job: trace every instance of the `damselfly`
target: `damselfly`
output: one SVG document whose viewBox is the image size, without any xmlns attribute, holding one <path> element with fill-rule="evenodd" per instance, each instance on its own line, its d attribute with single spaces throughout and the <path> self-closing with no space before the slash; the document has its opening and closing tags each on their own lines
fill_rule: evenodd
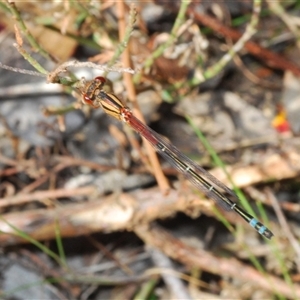
<svg viewBox="0 0 300 300">
<path fill-rule="evenodd" d="M 116 96 L 103 90 L 103 87 L 106 81 L 105 78 L 99 76 L 93 80 L 85 83 L 84 87 L 80 89 L 83 102 L 95 108 L 101 107 L 107 114 L 127 124 L 142 136 L 149 141 L 159 154 L 160 154 L 189 179 L 194 185 L 197 188 L 209 197 L 213 199 L 224 209 L 234 211 L 253 227 L 258 233 L 267 238 L 271 239 L 273 235 L 271 231 L 255 218 L 237 205 L 238 198 L 234 191 L 229 188 L 212 175 L 182 153 L 173 145 L 157 133 L 134 116 L 131 110 L 123 104 L 121 100 Z"/>
</svg>

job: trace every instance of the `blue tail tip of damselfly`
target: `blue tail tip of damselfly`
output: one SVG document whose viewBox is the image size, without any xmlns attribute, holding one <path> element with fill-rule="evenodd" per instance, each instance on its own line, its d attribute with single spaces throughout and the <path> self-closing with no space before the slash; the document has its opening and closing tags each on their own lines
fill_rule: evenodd
<svg viewBox="0 0 300 300">
<path fill-rule="evenodd" d="M 272 238 L 274 234 L 266 227 L 256 219 L 254 217 L 249 223 L 258 233 L 267 238 L 270 239 Z"/>
</svg>

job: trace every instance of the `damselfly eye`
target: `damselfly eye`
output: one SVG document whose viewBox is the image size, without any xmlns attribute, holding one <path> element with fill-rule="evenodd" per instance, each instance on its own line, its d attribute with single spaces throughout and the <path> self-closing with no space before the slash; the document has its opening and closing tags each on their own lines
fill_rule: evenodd
<svg viewBox="0 0 300 300">
<path fill-rule="evenodd" d="M 95 80 L 99 80 L 99 81 L 103 83 L 101 84 L 105 84 L 106 83 L 106 79 L 104 77 L 100 76 L 99 76 L 95 78 Z"/>
<path fill-rule="evenodd" d="M 85 94 L 83 94 L 82 97 L 82 101 L 86 104 L 93 106 L 94 106 L 93 101 Z"/>
</svg>

